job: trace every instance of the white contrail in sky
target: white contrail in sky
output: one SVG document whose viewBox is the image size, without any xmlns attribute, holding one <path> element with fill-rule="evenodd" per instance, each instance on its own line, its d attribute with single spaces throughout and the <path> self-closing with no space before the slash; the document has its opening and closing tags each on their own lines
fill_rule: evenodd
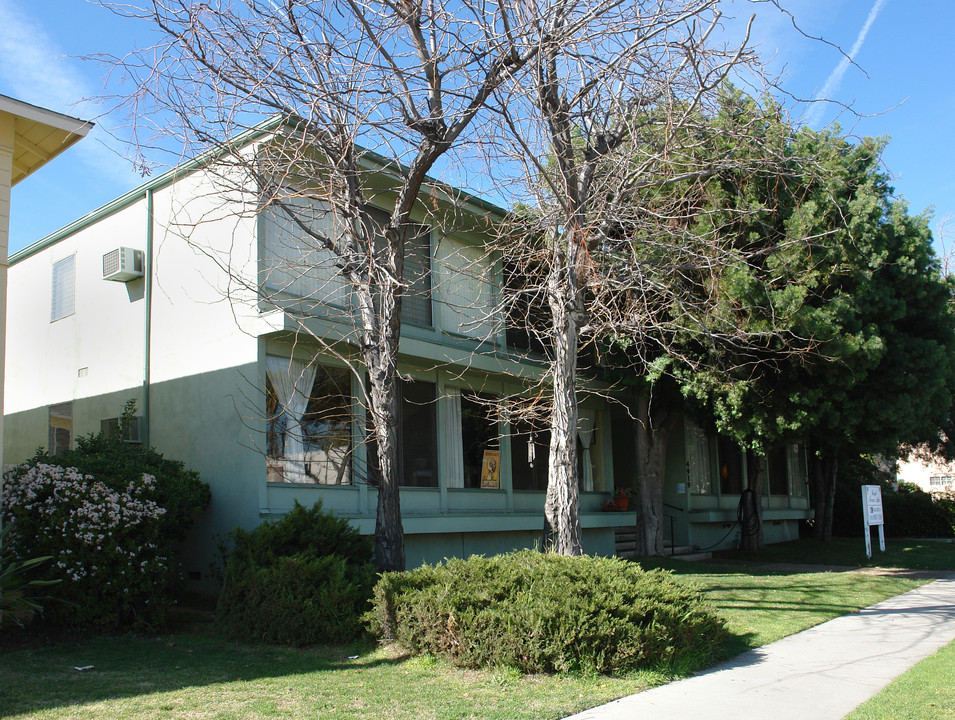
<svg viewBox="0 0 955 720">
<path fill-rule="evenodd" d="M 876 0 L 868 15 L 864 24 L 858 35 L 854 44 L 847 56 L 843 57 L 839 63 L 827 79 L 822 89 L 814 96 L 815 103 L 808 114 L 806 124 L 813 127 L 819 123 L 827 106 L 824 101 L 829 99 L 840 87 L 843 77 L 850 65 L 861 48 L 872 25 L 887 0 Z"/>
</svg>

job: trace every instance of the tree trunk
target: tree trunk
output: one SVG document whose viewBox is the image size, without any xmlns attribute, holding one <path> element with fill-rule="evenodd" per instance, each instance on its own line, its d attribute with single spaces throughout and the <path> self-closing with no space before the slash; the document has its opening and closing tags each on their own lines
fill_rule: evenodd
<svg viewBox="0 0 955 720">
<path fill-rule="evenodd" d="M 371 411 L 374 416 L 374 426 L 380 474 L 377 505 L 375 539 L 375 564 L 378 572 L 405 570 L 405 561 L 403 527 L 401 519 L 398 471 L 397 423 L 398 407 L 398 394 L 392 366 L 392 379 L 387 381 L 382 372 L 382 382 L 372 382 Z"/>
<path fill-rule="evenodd" d="M 650 398 L 640 393 L 637 400 L 637 416 L 633 424 L 636 437 L 637 465 L 637 478 L 635 490 L 636 512 L 636 554 L 643 556 L 662 556 L 664 552 L 664 532 L 667 519 L 664 512 L 663 493 L 664 489 L 666 452 L 668 441 L 677 416 L 676 412 L 669 410 L 650 412 Z"/>
<path fill-rule="evenodd" d="M 825 542 L 831 541 L 832 534 L 834 503 L 838 465 L 838 457 L 825 453 L 821 455 L 814 454 L 810 462 L 810 477 L 813 491 L 814 505 L 814 537 Z"/>
<path fill-rule="evenodd" d="M 762 499 L 767 467 L 767 460 L 765 454 L 753 454 L 747 453 L 748 471 L 748 489 L 752 489 L 753 501 L 748 510 L 755 515 L 752 519 L 753 527 L 753 533 L 741 532 L 741 549 L 750 551 L 763 549 L 764 543 L 762 513 Z"/>
<path fill-rule="evenodd" d="M 397 351 L 400 334 L 399 316 L 401 303 L 400 287 L 394 281 L 379 282 L 380 292 L 379 296 L 366 285 L 358 294 L 363 326 L 363 354 L 369 381 L 368 411 L 371 415 L 375 439 L 379 471 L 374 554 L 376 569 L 381 572 L 405 570 L 404 538 L 400 506 L 397 420 L 399 405 L 397 374 Z M 401 277 L 401 248 L 399 244 L 391 256 L 390 277 Z"/>
<path fill-rule="evenodd" d="M 576 381 L 579 322 L 573 302 L 566 297 L 577 293 L 568 292 L 567 278 L 556 278 L 551 274 L 551 306 L 554 335 L 553 386 L 553 399 L 550 422 L 551 436 L 548 482 L 545 505 L 545 549 L 563 555 L 583 555 L 579 508 L 579 491 L 577 473 L 578 408 L 576 394 Z"/>
</svg>

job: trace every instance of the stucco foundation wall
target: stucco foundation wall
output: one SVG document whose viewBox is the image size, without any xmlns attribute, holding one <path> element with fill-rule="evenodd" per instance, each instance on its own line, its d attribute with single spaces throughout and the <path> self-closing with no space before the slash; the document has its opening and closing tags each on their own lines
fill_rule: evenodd
<svg viewBox="0 0 955 720">
<path fill-rule="evenodd" d="M 540 548 L 542 533 L 537 531 L 514 531 L 508 532 L 421 534 L 409 534 L 405 535 L 406 567 L 411 568 L 427 563 L 431 564 L 439 562 L 449 557 L 468 557 L 475 554 L 489 556 L 521 549 Z M 585 553 L 593 555 L 610 556 L 615 555 L 614 534 L 613 528 L 597 528 L 583 531 L 583 541 Z"/>
<path fill-rule="evenodd" d="M 210 485 L 212 497 L 209 509 L 197 522 L 181 552 L 181 559 L 185 573 L 200 573 L 204 579 L 208 574 L 210 563 L 217 560 L 217 537 L 224 536 L 235 527 L 254 528 L 263 520 L 260 514 L 261 495 L 265 486 L 266 467 L 264 454 L 261 450 L 264 439 L 264 397 L 249 383 L 257 374 L 257 364 L 251 364 L 184 377 L 152 385 L 150 396 L 150 444 L 169 458 L 183 461 L 188 468 L 199 472 L 202 481 Z"/>
<path fill-rule="evenodd" d="M 691 524 L 690 529 L 690 544 L 696 548 L 710 550 L 730 549 L 739 547 L 740 537 L 740 528 L 731 523 L 708 523 L 706 524 Z M 799 526 L 800 520 L 764 520 L 762 527 L 764 544 L 770 544 L 799 539 Z"/>
<path fill-rule="evenodd" d="M 45 406 L 7 415 L 4 419 L 4 462 L 10 464 L 22 462 L 32 457 L 39 447 L 47 448 L 49 436 L 49 408 Z M 132 387 L 93 397 L 79 398 L 73 401 L 73 447 L 78 437 L 100 432 L 102 419 L 119 417 L 122 413 L 124 405 L 129 399 L 137 400 L 137 415 L 142 413 L 142 387 Z"/>
</svg>

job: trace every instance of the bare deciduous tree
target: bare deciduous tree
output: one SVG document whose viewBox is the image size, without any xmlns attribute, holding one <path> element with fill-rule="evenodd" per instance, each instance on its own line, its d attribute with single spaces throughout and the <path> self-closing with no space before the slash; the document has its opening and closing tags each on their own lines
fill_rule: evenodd
<svg viewBox="0 0 955 720">
<path fill-rule="evenodd" d="M 742 329 L 737 317 L 720 303 L 720 282 L 727 268 L 749 266 L 778 238 L 752 246 L 734 236 L 727 224 L 759 210 L 743 206 L 708 216 L 707 183 L 727 170 L 773 173 L 783 161 L 779 145 L 762 137 L 766 127 L 756 112 L 727 113 L 727 99 L 744 106 L 749 99 L 725 89 L 729 77 L 763 78 L 757 57 L 748 47 L 748 29 L 737 43 L 724 43 L 718 3 L 705 0 L 617 3 L 594 14 L 594 3 L 528 3 L 523 21 L 538 47 L 524 85 L 500 88 L 504 134 L 515 149 L 511 160 L 523 166 L 530 210 L 520 217 L 526 240 L 508 254 L 527 284 L 517 284 L 512 302 L 546 309 L 552 392 L 549 482 L 545 512 L 551 535 L 547 542 L 557 553 L 582 553 L 576 449 L 578 418 L 578 361 L 584 344 L 625 342 L 645 372 L 653 358 L 668 357 L 690 362 L 691 356 L 680 358 L 680 343 L 690 336 L 706 343 L 730 343 L 739 359 L 747 345 L 763 347 L 776 329 Z M 666 409 L 656 418 L 645 397 L 636 409 L 639 455 L 643 462 L 638 495 L 638 550 L 650 554 L 662 553 L 662 479 L 666 434 L 676 418 Z"/>
<path fill-rule="evenodd" d="M 163 37 L 155 46 L 115 61 L 139 88 L 126 102 L 140 122 L 136 135 L 144 146 L 151 141 L 146 118 L 163 134 L 176 133 L 190 150 L 212 148 L 222 150 L 213 169 L 225 195 L 255 211 L 270 213 L 296 237 L 295 256 L 276 254 L 272 267 L 274 292 L 259 296 L 261 278 L 244 276 L 237 259 L 209 250 L 249 295 L 287 310 L 301 310 L 281 290 L 325 264 L 325 291 L 347 293 L 349 310 L 339 319 L 353 326 L 343 341 L 359 350 L 356 359 L 318 333 L 311 338 L 350 361 L 358 374 L 367 374 L 367 408 L 374 437 L 379 475 L 375 553 L 378 569 L 393 570 L 405 567 L 397 478 L 397 357 L 408 245 L 417 227 L 411 215 L 428 211 L 418 198 L 429 184 L 428 174 L 442 156 L 475 140 L 469 129 L 484 110 L 490 94 L 519 71 L 539 49 L 526 43 L 515 4 L 464 1 L 452 4 L 411 0 L 305 2 L 254 0 L 225 3 L 159 0 L 143 3 L 104 3 L 116 12 L 149 21 Z M 285 119 L 252 154 L 235 145 L 235 137 L 274 113 Z M 302 332 L 308 332 L 307 313 L 294 314 Z M 362 146 L 377 148 L 379 156 L 364 150 Z M 373 208 L 388 208 L 382 217 Z"/>
<path fill-rule="evenodd" d="M 140 122 L 136 135 L 144 148 L 151 142 L 146 117 L 156 132 L 177 135 L 188 150 L 213 148 L 219 152 L 212 169 L 225 199 L 267 219 L 291 239 L 288 249 L 270 248 L 262 277 L 222 249 L 202 248 L 229 273 L 236 296 L 284 311 L 315 344 L 347 361 L 365 388 L 379 475 L 375 558 L 380 570 L 404 567 L 397 461 L 397 357 L 403 299 L 415 288 L 408 270 L 421 218 L 454 210 L 454 195 L 427 175 L 453 156 L 467 172 L 510 175 L 522 167 L 534 219 L 532 255 L 516 254 L 515 270 L 545 280 L 539 288 L 553 354 L 550 375 L 551 452 L 545 513 L 557 552 L 581 553 L 576 470 L 577 366 L 581 337 L 634 336 L 641 347 L 666 340 L 647 331 L 661 312 L 696 328 L 689 297 L 712 301 L 716 286 L 708 277 L 725 263 L 708 238 L 690 231 L 699 184 L 733 159 L 734 143 L 759 131 L 742 125 L 716 152 L 702 149 L 713 140 L 712 129 L 701 135 L 721 84 L 733 73 L 742 76 L 756 66 L 745 39 L 723 45 L 717 0 L 576 0 L 424 1 L 410 0 L 304 2 L 300 0 L 205 3 L 188 0 L 104 2 L 116 12 L 150 21 L 163 38 L 156 46 L 115 61 L 138 88 L 125 102 Z M 327 303 L 330 295 L 339 298 L 341 333 L 315 332 L 309 303 Z M 234 139 L 255 126 L 255 144 L 243 146 Z M 260 122 L 273 114 L 282 121 L 266 128 Z M 309 294 L 294 289 L 301 280 L 312 284 Z M 731 320 L 723 334 L 734 341 Z M 659 195 L 634 201 L 641 192 Z"/>
</svg>

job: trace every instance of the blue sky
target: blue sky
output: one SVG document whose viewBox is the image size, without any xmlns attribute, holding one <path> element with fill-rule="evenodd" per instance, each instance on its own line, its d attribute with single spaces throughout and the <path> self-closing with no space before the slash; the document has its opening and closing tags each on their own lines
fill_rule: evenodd
<svg viewBox="0 0 955 720">
<path fill-rule="evenodd" d="M 913 214 L 934 206 L 936 222 L 955 215 L 955 144 L 949 131 L 955 111 L 955 1 L 936 0 L 783 0 L 806 33 L 842 47 L 859 66 L 848 64 L 838 51 L 821 43 L 807 41 L 792 30 L 790 21 L 769 7 L 760 8 L 753 37 L 776 71 L 784 72 L 783 86 L 792 94 L 806 98 L 823 94 L 840 103 L 853 104 L 854 113 L 841 112 L 836 106 L 814 105 L 804 112 L 802 121 L 816 127 L 838 118 L 845 132 L 858 137 L 890 135 L 892 139 L 882 159 L 898 194 L 908 199 Z M 9 251 L 15 252 L 144 182 L 134 169 L 124 142 L 128 120 L 114 114 L 104 114 L 108 106 L 91 99 L 122 91 L 107 67 L 82 57 L 105 53 L 120 54 L 150 43 L 150 26 L 120 18 L 85 0 L 0 0 L 0 94 L 98 123 L 91 135 L 14 188 Z M 739 0 L 726 0 L 726 15 L 748 16 L 753 8 Z"/>
</svg>

